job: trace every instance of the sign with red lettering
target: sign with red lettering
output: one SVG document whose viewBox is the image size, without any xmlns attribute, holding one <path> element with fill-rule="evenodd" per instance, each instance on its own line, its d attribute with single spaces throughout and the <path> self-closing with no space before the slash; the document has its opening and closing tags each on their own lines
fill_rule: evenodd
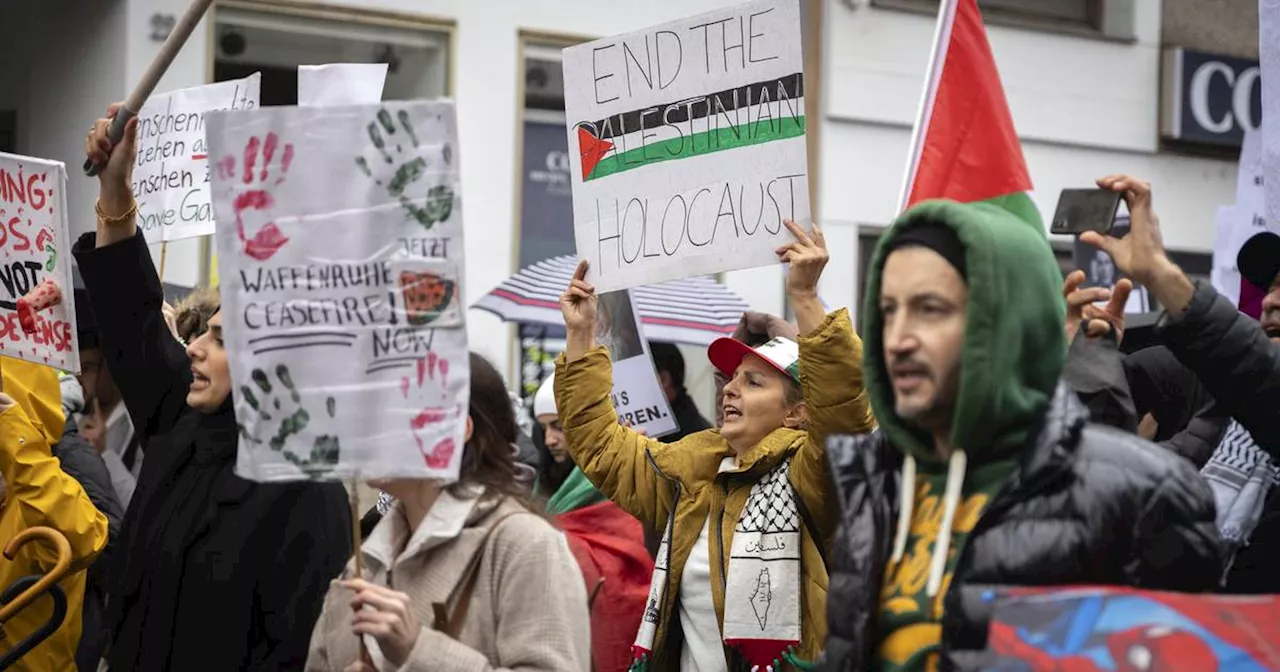
<svg viewBox="0 0 1280 672">
<path fill-rule="evenodd" d="M 63 163 L 29 157 L 0 153 L 0 354 L 75 373 L 80 371 L 79 353 L 72 286 L 70 244 L 65 205 L 66 169 Z"/>
</svg>

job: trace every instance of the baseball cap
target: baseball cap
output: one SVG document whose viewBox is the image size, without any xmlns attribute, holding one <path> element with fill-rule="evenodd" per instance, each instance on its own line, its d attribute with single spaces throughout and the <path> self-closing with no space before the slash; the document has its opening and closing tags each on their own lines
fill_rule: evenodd
<svg viewBox="0 0 1280 672">
<path fill-rule="evenodd" d="M 1280 270 L 1280 236 L 1269 231 L 1263 231 L 1249 238 L 1241 248 L 1237 258 L 1237 266 L 1243 278 L 1253 285 L 1265 291 L 1270 288 Z"/>
<path fill-rule="evenodd" d="M 797 342 L 781 337 L 776 337 L 754 349 L 742 342 L 732 338 L 720 338 L 713 342 L 708 349 L 708 359 L 724 375 L 732 377 L 743 360 L 750 354 L 756 354 L 780 372 L 799 382 L 799 348 Z"/>
</svg>

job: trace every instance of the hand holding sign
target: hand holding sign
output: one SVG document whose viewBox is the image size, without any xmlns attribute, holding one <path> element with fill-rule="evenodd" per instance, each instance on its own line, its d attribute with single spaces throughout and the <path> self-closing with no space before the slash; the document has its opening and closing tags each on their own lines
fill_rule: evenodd
<svg viewBox="0 0 1280 672">
<path fill-rule="evenodd" d="M 594 286 L 584 280 L 588 267 L 588 261 L 582 260 L 579 264 L 569 286 L 559 300 L 566 327 L 571 339 L 575 335 L 586 335 L 589 339 L 594 334 L 597 315 L 598 300 Z"/>
<path fill-rule="evenodd" d="M 105 166 L 97 175 L 100 183 L 100 206 L 107 215 L 118 215 L 128 210 L 133 199 L 131 183 L 136 154 L 137 119 L 133 118 L 126 123 L 123 137 L 114 148 L 109 136 L 109 129 L 124 103 L 113 103 L 106 109 L 106 116 L 95 121 L 86 139 L 86 154 L 94 165 Z"/>
</svg>

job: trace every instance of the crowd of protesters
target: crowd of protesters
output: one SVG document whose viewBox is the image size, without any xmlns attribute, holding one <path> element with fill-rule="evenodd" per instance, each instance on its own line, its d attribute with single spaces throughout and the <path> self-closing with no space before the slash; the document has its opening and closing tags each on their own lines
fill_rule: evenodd
<svg viewBox="0 0 1280 672">
<path fill-rule="evenodd" d="M 753 312 L 706 353 L 717 374 L 716 421 L 703 419 L 685 388 L 683 358 L 674 346 L 653 343 L 652 356 L 681 431 L 659 440 L 621 423 L 611 401 L 611 359 L 584 263 L 561 298 L 567 345 L 532 402 L 532 452 L 500 373 L 474 353 L 460 480 L 451 484 L 402 479 L 371 482 L 384 496 L 363 518 L 359 559 L 354 557 L 348 494 L 336 483 L 255 484 L 234 475 L 237 431 L 216 291 L 169 306 L 137 222 L 131 185 L 136 121 L 114 148 L 106 138 L 113 105 L 86 137 L 86 156 L 101 164 L 96 229 L 74 243 L 82 370 L 78 377 L 6 358 L 0 395 L 0 541 L 41 525 L 60 532 L 70 549 L 70 570 L 60 583 L 70 608 L 59 630 L 14 663 L 17 670 L 587 671 L 879 670 L 983 669 L 989 656 L 981 593 L 993 586 L 1107 585 L 1197 593 L 1280 594 L 1280 576 L 1268 564 L 1280 556 L 1280 402 L 1280 237 L 1255 237 L 1240 254 L 1241 274 L 1266 295 L 1257 320 L 1178 268 L 1164 251 L 1150 185 L 1130 175 L 1105 176 L 1097 185 L 1124 196 L 1132 225 L 1126 238 L 1084 234 L 1126 276 L 1113 287 L 1081 288 L 1081 273 L 1063 278 L 1043 229 L 992 204 L 928 201 L 909 209 L 882 236 L 871 261 L 860 329 L 845 309 L 826 312 L 816 290 L 830 256 L 821 228 L 788 222 L 789 242 L 777 250 L 795 323 Z M 1136 281 L 1163 306 L 1153 347 L 1124 354 L 1124 304 Z M 60 558 L 36 541 L 0 564 L 0 590 L 32 570 L 51 571 Z M 49 605 L 39 601 L 3 625 L 0 654 L 50 617 Z"/>
</svg>

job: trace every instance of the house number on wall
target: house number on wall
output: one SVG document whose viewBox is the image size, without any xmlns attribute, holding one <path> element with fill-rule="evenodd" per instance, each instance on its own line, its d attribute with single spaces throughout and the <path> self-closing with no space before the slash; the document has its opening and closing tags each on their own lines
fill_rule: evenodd
<svg viewBox="0 0 1280 672">
<path fill-rule="evenodd" d="M 166 39 L 175 26 L 176 22 L 176 17 L 172 14 L 163 14 L 157 13 L 152 15 L 151 20 L 151 34 L 150 36 L 153 41 L 162 42 Z"/>
</svg>

